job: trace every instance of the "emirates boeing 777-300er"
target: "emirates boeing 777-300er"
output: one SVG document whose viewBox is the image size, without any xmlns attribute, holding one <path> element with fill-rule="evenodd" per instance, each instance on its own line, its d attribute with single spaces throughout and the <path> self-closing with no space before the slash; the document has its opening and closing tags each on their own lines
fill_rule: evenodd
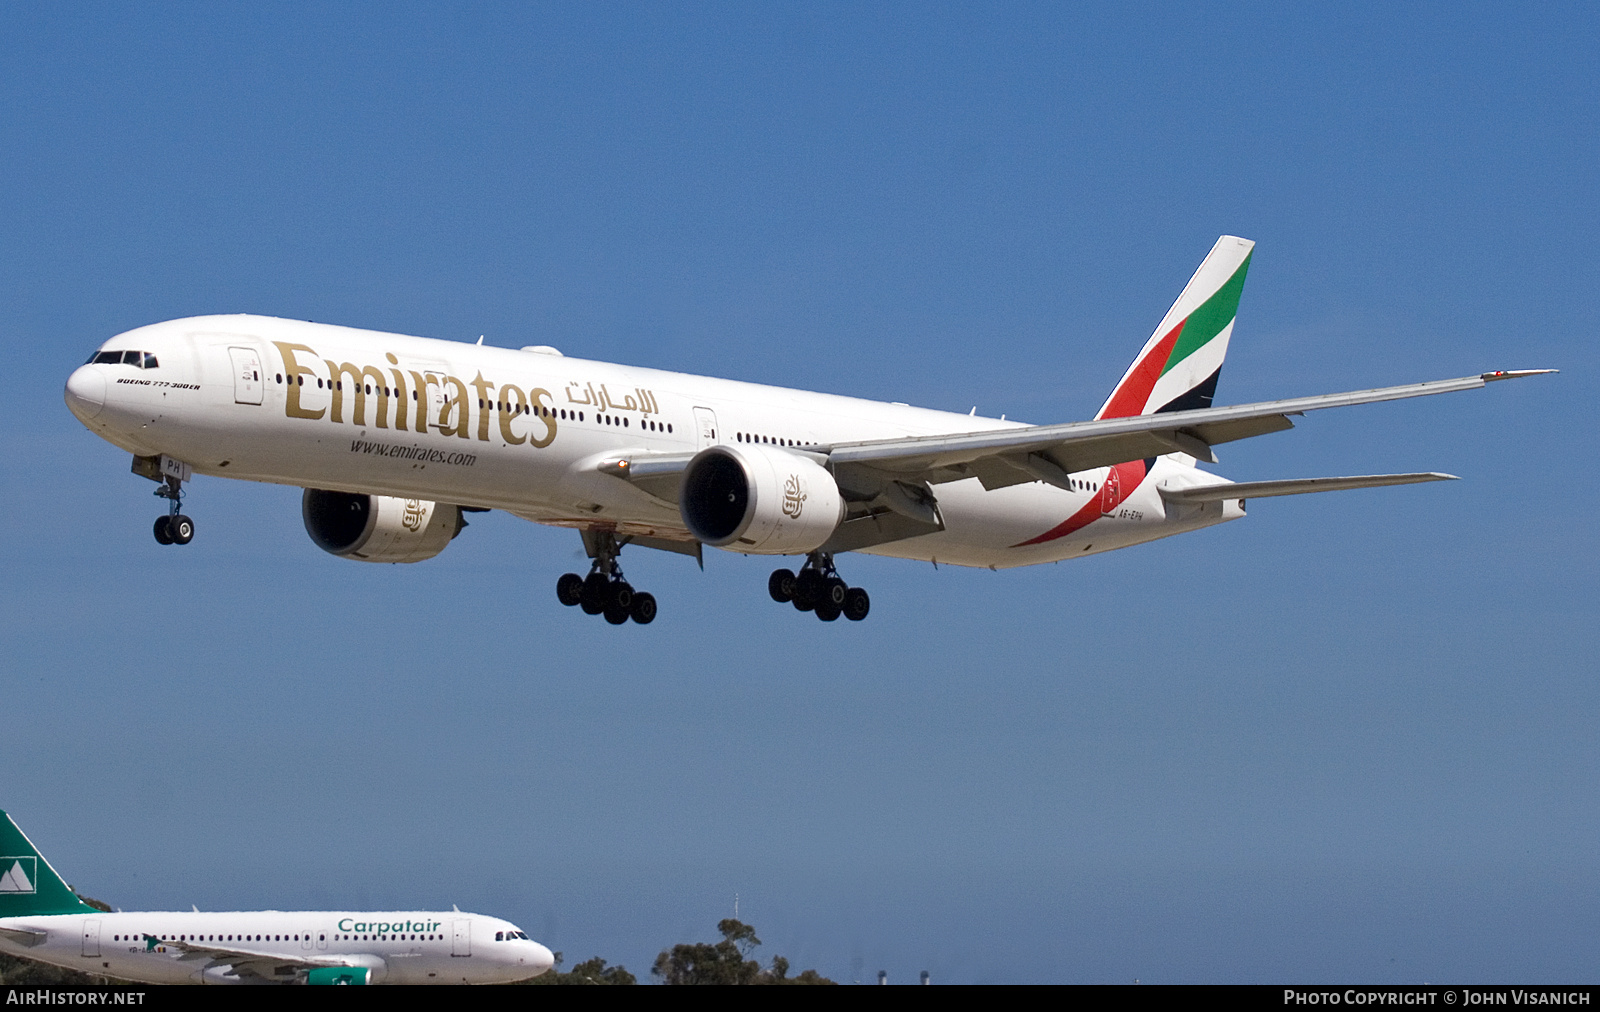
<svg viewBox="0 0 1600 1012">
<path fill-rule="evenodd" d="M 230 984 L 507 983 L 538 976 L 553 966 L 554 954 L 507 921 L 464 912 L 304 912 L 282 911 L 226 912 L 106 912 L 87 903 L 72 891 L 5 812 L 0 811 L 0 951 L 92 974 L 158 984 Z"/>
<path fill-rule="evenodd" d="M 578 359 L 547 346 L 505 349 L 249 315 L 195 317 L 141 327 L 110 339 L 66 381 L 66 403 L 88 429 L 133 454 L 133 471 L 156 482 L 169 507 L 153 526 L 158 543 L 186 544 L 196 528 L 181 508 L 186 483 L 196 474 L 300 486 L 305 527 L 315 545 L 339 557 L 370 562 L 416 562 L 435 556 L 461 531 L 465 513 L 495 509 L 580 532 L 593 567 L 557 580 L 558 599 L 615 624 L 653 620 L 656 600 L 625 582 L 617 555 L 628 544 L 700 556 L 703 544 L 743 554 L 804 556 L 799 572 L 779 568 L 768 581 L 771 597 L 826 620 L 865 618 L 869 595 L 840 578 L 835 560 L 846 551 L 993 569 L 1067 560 L 1242 518 L 1248 499 L 1449 479 L 1434 472 L 1233 483 L 1196 465 L 1215 462 L 1214 445 L 1292 428 L 1291 417 L 1308 411 L 1465 390 L 1543 370 L 1504 371 L 1377 389 L 1222 407 L 1213 400 L 1254 243 L 1225 235 L 1214 246 L 1093 420 L 1041 425 Z"/>
</svg>

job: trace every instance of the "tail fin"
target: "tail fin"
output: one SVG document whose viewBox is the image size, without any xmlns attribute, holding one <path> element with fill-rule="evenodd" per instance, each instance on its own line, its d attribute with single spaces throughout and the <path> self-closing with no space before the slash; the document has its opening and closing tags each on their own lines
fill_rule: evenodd
<svg viewBox="0 0 1600 1012">
<path fill-rule="evenodd" d="M 5 812 L 0 811 L 0 918 L 17 916 L 86 913 L 96 912 L 94 908 L 85 903 L 69 888 Z"/>
<path fill-rule="evenodd" d="M 1233 236 L 1220 237 L 1095 418 L 1128 417 L 1211 406 L 1235 318 L 1240 295 L 1255 242 Z"/>
</svg>

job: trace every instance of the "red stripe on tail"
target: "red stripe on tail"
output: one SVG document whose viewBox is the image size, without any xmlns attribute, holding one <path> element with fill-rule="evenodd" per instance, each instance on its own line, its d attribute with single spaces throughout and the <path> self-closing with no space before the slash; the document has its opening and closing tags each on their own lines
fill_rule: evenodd
<svg viewBox="0 0 1600 1012">
<path fill-rule="evenodd" d="M 1166 364 L 1186 323 L 1187 318 L 1176 325 L 1129 373 L 1113 394 L 1097 418 L 1135 417 L 1141 415 L 1155 385 L 1162 375 Z"/>
</svg>

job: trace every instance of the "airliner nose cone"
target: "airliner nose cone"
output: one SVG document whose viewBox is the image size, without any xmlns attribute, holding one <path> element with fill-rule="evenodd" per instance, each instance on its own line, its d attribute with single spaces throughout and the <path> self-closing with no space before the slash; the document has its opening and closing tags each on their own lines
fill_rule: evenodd
<svg viewBox="0 0 1600 1012">
<path fill-rule="evenodd" d="M 91 366 L 82 366 L 75 370 L 68 379 L 64 395 L 67 406 L 80 420 L 87 422 L 97 416 L 104 407 L 107 387 L 103 373 Z"/>
<path fill-rule="evenodd" d="M 550 970 L 555 963 L 553 952 L 540 943 L 532 943 L 535 951 L 529 960 L 527 965 L 536 970 L 538 975 Z"/>
</svg>

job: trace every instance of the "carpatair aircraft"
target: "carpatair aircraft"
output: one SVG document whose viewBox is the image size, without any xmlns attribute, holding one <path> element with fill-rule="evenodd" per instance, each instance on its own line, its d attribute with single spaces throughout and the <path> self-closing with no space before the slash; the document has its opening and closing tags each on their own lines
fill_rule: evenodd
<svg viewBox="0 0 1600 1012">
<path fill-rule="evenodd" d="M 1498 371 L 1433 382 L 1224 407 L 1212 404 L 1254 243 L 1225 235 L 1216 244 L 1092 420 L 1038 425 L 566 357 L 552 347 L 496 348 L 249 315 L 189 318 L 142 327 L 110 339 L 67 379 L 65 401 L 87 428 L 134 455 L 133 471 L 154 481 L 169 505 L 153 526 L 160 544 L 187 544 L 196 529 L 180 502 L 194 474 L 300 486 L 305 527 L 315 545 L 341 558 L 370 562 L 417 562 L 438 555 L 465 526 L 464 513 L 494 509 L 580 532 L 593 566 L 557 580 L 559 601 L 618 624 L 653 620 L 657 601 L 624 580 L 618 554 L 627 544 L 700 556 L 704 544 L 747 555 L 802 556 L 803 565 L 771 573 L 769 594 L 827 621 L 865 618 L 871 605 L 866 590 L 846 584 L 835 563 L 847 551 L 995 569 L 1079 558 L 1241 518 L 1249 499 L 1450 479 L 1435 472 L 1233 482 L 1196 465 L 1215 462 L 1214 445 L 1293 428 L 1292 417 L 1309 411 L 1466 390 L 1544 370 Z"/>
<path fill-rule="evenodd" d="M 261 984 L 426 984 L 505 983 L 539 976 L 553 965 L 552 953 L 505 920 L 453 910 L 449 912 L 103 912 L 85 903 L 68 887 L 6 813 L 0 811 L 0 951 L 88 973 L 150 983 Z"/>
</svg>

